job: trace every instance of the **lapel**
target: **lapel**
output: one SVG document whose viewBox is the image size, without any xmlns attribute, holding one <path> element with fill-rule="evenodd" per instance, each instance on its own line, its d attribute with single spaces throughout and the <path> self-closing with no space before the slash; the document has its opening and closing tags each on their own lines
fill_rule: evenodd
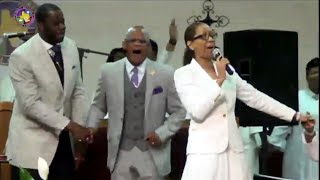
<svg viewBox="0 0 320 180">
<path fill-rule="evenodd" d="M 120 103 L 120 109 L 118 110 L 123 111 L 119 113 L 123 116 L 124 114 L 124 82 L 125 68 L 125 64 L 126 58 L 124 58 L 115 63 L 117 63 L 117 64 L 116 68 L 112 69 L 113 73 L 111 74 L 117 74 L 116 76 L 112 77 L 114 79 L 111 81 L 115 82 L 115 91 L 118 95 L 118 101 L 113 103 Z"/>
<path fill-rule="evenodd" d="M 37 58 L 39 63 L 39 68 L 45 73 L 48 78 L 53 79 L 53 84 L 51 85 L 58 87 L 58 88 L 63 94 L 63 89 L 59 76 L 51 58 L 39 35 L 40 34 L 36 34 L 34 38 L 35 44 L 35 50 L 37 54 Z"/>
<path fill-rule="evenodd" d="M 63 59 L 64 73 L 64 87 L 63 89 L 64 93 L 64 97 L 65 97 L 70 88 L 70 83 L 72 79 L 70 78 L 74 77 L 72 75 L 72 68 L 71 66 L 73 65 L 72 60 L 73 57 L 69 50 L 69 47 L 68 49 L 66 43 L 64 40 L 61 44 L 61 50 Z M 80 68 L 79 66 L 78 68 Z"/>
<path fill-rule="evenodd" d="M 208 74 L 200 65 L 195 59 L 192 59 L 191 63 L 189 64 L 192 66 L 191 71 L 196 71 L 193 74 L 195 78 L 196 76 L 196 83 L 205 84 L 209 83 L 213 83 L 214 81 Z"/>
<path fill-rule="evenodd" d="M 195 72 L 194 74 L 201 79 L 203 80 L 199 82 L 202 83 L 214 83 L 215 80 L 213 80 L 201 66 L 193 59 L 190 64 L 194 67 L 192 69 L 196 70 L 196 74 Z M 224 82 L 221 87 L 222 90 L 226 90 L 224 89 L 229 88 L 235 86 L 234 82 L 233 81 L 232 76 L 230 76 L 226 71 L 226 78 Z M 213 63 L 216 73 L 217 71 L 217 70 L 215 62 L 214 61 L 214 65 Z"/>
<path fill-rule="evenodd" d="M 146 74 L 145 72 L 146 78 L 146 86 L 145 103 L 145 117 L 149 117 L 147 116 L 147 112 L 149 112 L 149 107 L 152 96 L 154 86 L 157 75 L 157 72 L 155 67 L 154 66 L 154 62 L 150 61 L 151 60 L 146 59 L 147 63 L 146 66 Z"/>
</svg>

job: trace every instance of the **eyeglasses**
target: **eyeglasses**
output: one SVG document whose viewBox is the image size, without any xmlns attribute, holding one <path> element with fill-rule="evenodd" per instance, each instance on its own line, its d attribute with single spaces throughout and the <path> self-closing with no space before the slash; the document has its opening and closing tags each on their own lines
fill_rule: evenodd
<svg viewBox="0 0 320 180">
<path fill-rule="evenodd" d="M 200 40 L 205 40 L 205 41 L 209 39 L 209 37 L 210 37 L 215 40 L 217 38 L 218 34 L 216 32 L 212 31 L 209 32 L 201 35 L 196 35 L 193 39 L 193 40 L 202 39 Z"/>
<path fill-rule="evenodd" d="M 126 41 L 129 43 L 136 43 L 145 44 L 148 42 L 146 40 L 138 39 L 127 39 Z"/>
</svg>

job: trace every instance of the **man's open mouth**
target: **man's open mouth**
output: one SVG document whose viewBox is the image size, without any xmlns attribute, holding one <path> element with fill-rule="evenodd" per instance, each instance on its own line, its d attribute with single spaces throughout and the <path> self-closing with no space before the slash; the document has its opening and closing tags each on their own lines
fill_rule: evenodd
<svg viewBox="0 0 320 180">
<path fill-rule="evenodd" d="M 133 50 L 133 54 L 141 54 L 141 50 Z"/>
</svg>

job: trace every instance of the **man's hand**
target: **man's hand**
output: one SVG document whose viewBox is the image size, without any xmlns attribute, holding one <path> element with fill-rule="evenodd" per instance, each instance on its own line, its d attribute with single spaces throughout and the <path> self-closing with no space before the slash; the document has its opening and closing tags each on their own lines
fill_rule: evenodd
<svg viewBox="0 0 320 180">
<path fill-rule="evenodd" d="M 174 51 L 175 46 L 177 42 L 178 34 L 178 32 L 177 27 L 175 23 L 175 19 L 172 19 L 172 20 L 169 26 L 169 36 L 170 38 L 168 44 L 167 42 L 166 50 L 169 51 Z"/>
<path fill-rule="evenodd" d="M 304 135 L 307 143 L 313 142 L 312 141 L 313 138 L 316 134 L 314 130 L 315 123 L 315 119 L 311 117 L 309 112 L 307 112 L 305 117 L 302 117 L 307 119 L 307 120 L 303 122 L 302 120 L 301 124 L 305 130 Z"/>
<path fill-rule="evenodd" d="M 91 136 L 90 129 L 82 126 L 72 121 L 70 121 L 66 128 L 70 131 L 73 136 L 75 140 L 80 141 L 89 141 Z"/>
<path fill-rule="evenodd" d="M 161 139 L 159 137 L 155 132 L 151 132 L 150 134 L 149 132 L 146 138 L 146 139 L 150 145 L 154 147 L 158 147 L 162 145 Z"/>
<path fill-rule="evenodd" d="M 90 144 L 92 144 L 94 140 L 94 135 L 97 133 L 98 129 L 96 128 L 89 128 L 90 133 L 90 137 L 87 139 L 87 143 Z"/>
<path fill-rule="evenodd" d="M 239 117 L 236 117 L 237 128 L 238 127 L 239 128 L 240 121 Z"/>
<path fill-rule="evenodd" d="M 169 32 L 170 40 L 175 41 L 176 43 L 178 36 L 178 32 L 177 27 L 175 23 L 175 19 L 172 19 L 169 27 Z M 174 43 L 173 45 L 175 45 Z"/>
</svg>

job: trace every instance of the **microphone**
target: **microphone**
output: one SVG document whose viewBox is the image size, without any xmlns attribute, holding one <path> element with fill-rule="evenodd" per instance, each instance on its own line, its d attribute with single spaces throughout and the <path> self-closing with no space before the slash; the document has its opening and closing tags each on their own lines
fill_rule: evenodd
<svg viewBox="0 0 320 180">
<path fill-rule="evenodd" d="M 33 35 L 36 33 L 30 32 L 20 32 L 18 33 L 4 33 L 3 36 L 7 38 L 12 38 L 19 37 L 19 38 L 29 35 Z"/>
<path fill-rule="evenodd" d="M 213 60 L 216 61 L 219 56 L 222 56 L 221 50 L 218 48 L 214 48 L 213 53 L 212 51 L 213 56 Z M 233 74 L 235 70 L 230 64 L 227 64 L 226 67 L 226 71 L 227 71 L 229 75 L 233 75 Z"/>
</svg>

